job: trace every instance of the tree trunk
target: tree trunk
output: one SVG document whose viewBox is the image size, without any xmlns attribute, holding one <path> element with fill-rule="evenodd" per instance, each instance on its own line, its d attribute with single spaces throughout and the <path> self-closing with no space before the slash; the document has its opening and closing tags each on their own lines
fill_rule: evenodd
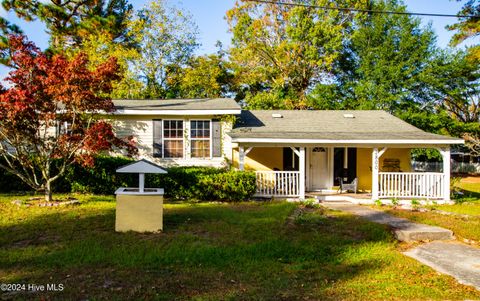
<svg viewBox="0 0 480 301">
<path fill-rule="evenodd" d="M 52 195 L 51 182 L 49 181 L 48 180 L 45 186 L 45 201 L 50 202 L 52 201 Z"/>
</svg>

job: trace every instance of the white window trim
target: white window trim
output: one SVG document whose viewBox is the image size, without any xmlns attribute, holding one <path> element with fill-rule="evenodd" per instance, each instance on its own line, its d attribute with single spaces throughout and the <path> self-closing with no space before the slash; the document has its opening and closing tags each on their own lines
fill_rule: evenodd
<svg viewBox="0 0 480 301">
<path fill-rule="evenodd" d="M 190 119 L 189 121 L 190 125 L 189 136 L 190 141 L 189 146 L 190 150 L 189 150 L 191 155 L 192 151 L 191 152 L 192 145 L 192 141 L 196 140 L 207 141 L 208 139 L 210 148 L 209 153 L 210 157 L 195 157 L 191 156 L 192 159 L 211 159 L 213 158 L 212 147 L 212 120 L 210 119 Z M 209 123 L 209 138 L 192 138 L 191 132 L 192 128 L 192 121 L 208 121 Z"/>
<path fill-rule="evenodd" d="M 168 119 L 162 119 L 162 159 L 184 159 L 185 157 L 185 134 L 184 136 L 185 124 L 186 120 L 182 119 L 174 119 L 170 118 Z M 165 122 L 167 121 L 182 121 L 182 138 L 169 138 L 165 139 Z M 165 140 L 174 141 L 181 141 L 183 142 L 183 146 L 182 157 L 170 157 L 166 158 L 164 154 L 165 152 Z"/>
</svg>

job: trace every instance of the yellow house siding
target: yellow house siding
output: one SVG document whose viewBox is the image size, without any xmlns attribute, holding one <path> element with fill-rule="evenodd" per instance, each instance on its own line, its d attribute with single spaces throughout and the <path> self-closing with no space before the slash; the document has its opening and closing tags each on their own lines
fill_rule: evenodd
<svg viewBox="0 0 480 301">
<path fill-rule="evenodd" d="M 283 148 L 279 147 L 255 147 L 247 154 L 245 161 L 245 170 L 256 170 L 261 171 L 274 170 L 274 168 L 281 170 L 283 169 Z M 233 149 L 233 166 L 237 168 L 239 167 L 239 158 L 238 149 Z"/>
<path fill-rule="evenodd" d="M 358 187 L 360 190 L 364 190 L 371 191 L 372 179 L 371 163 L 372 157 L 372 148 L 357 148 L 357 167 Z M 410 162 L 411 160 L 410 149 L 406 148 L 389 149 L 384 153 L 380 159 L 380 171 L 382 171 L 383 163 L 385 159 L 396 159 L 400 160 L 400 170 L 403 172 L 407 172 L 411 171 Z"/>
</svg>

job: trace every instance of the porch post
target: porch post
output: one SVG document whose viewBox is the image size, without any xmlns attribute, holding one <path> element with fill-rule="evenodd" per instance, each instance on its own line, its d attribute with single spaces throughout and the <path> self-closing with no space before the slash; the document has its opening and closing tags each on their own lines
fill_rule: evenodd
<svg viewBox="0 0 480 301">
<path fill-rule="evenodd" d="M 140 193 L 144 193 L 145 179 L 145 174 L 143 173 L 139 173 L 139 191 Z"/>
<path fill-rule="evenodd" d="M 243 171 L 244 169 L 245 153 L 244 148 L 243 146 L 239 146 L 239 170 Z"/>
<path fill-rule="evenodd" d="M 443 165 L 444 185 L 443 198 L 446 202 L 450 200 L 450 176 L 451 168 L 450 163 L 451 165 L 450 158 L 450 149 L 451 148 L 447 147 L 441 150 L 441 152 L 443 161 Z"/>
<path fill-rule="evenodd" d="M 379 174 L 379 155 L 378 148 L 373 148 L 372 155 L 372 199 L 373 201 L 378 200 L 379 192 L 378 188 L 379 188 L 378 180 Z"/>
<path fill-rule="evenodd" d="M 304 200 L 305 198 L 305 147 L 300 147 L 299 162 L 300 183 L 299 187 L 300 191 L 299 192 L 299 199 Z"/>
</svg>

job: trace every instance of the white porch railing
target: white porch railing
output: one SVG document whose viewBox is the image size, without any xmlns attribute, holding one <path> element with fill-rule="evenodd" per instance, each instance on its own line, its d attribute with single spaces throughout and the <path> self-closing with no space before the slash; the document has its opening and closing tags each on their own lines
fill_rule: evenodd
<svg viewBox="0 0 480 301">
<path fill-rule="evenodd" d="M 297 197 L 300 195 L 300 171 L 256 171 L 256 183 L 257 189 L 256 196 L 264 196 Z"/>
<path fill-rule="evenodd" d="M 416 172 L 379 172 L 379 198 L 405 197 L 416 198 L 439 199 L 444 198 L 444 190 L 445 181 L 443 173 L 423 172 L 420 173 Z"/>
</svg>

